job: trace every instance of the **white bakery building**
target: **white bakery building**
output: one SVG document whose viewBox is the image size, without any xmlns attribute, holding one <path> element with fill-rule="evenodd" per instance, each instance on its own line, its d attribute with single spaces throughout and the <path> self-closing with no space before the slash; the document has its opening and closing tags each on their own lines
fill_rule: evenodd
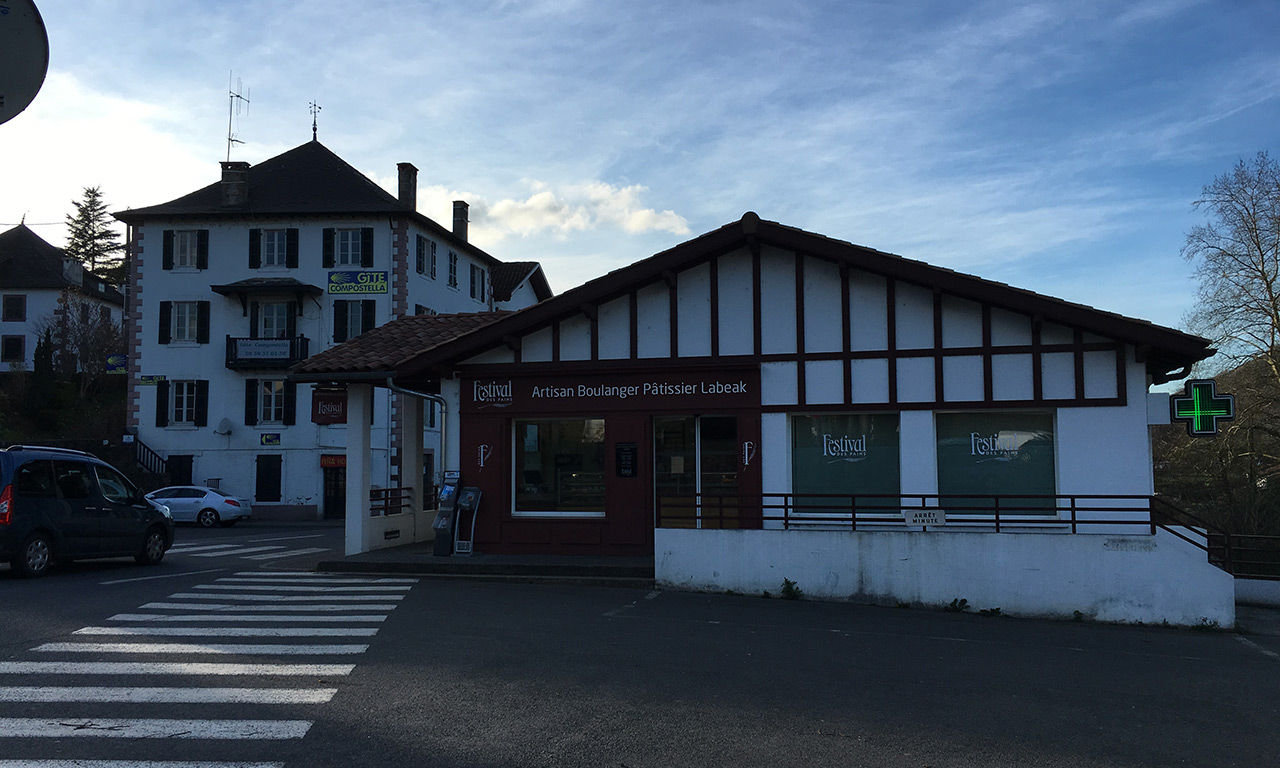
<svg viewBox="0 0 1280 768">
<path fill-rule="evenodd" d="M 499 310 L 523 307 L 550 296 L 550 288 L 537 263 L 504 263 L 468 242 L 468 204 L 455 201 L 452 228 L 442 226 L 416 210 L 417 169 L 409 163 L 398 164 L 398 195 L 390 194 L 315 140 L 251 167 L 247 162 L 223 162 L 221 180 L 175 200 L 115 214 L 127 226 L 130 262 L 126 332 L 128 343 L 128 427 L 158 458 L 174 483 L 208 484 L 253 501 L 255 516 L 274 520 L 344 516 L 347 430 L 343 393 L 287 381 L 288 366 L 396 318 L 411 315 L 489 315 Z M 382 391 L 365 425 L 373 435 L 368 451 L 374 486 L 404 485 L 397 448 L 403 427 L 396 410 L 402 396 Z M 439 413 L 430 408 L 421 427 L 415 482 L 428 486 L 438 481 Z"/>
<path fill-rule="evenodd" d="M 1168 422 L 1168 397 L 1149 393 L 1151 385 L 1185 377 L 1193 363 L 1213 354 L 1203 338 L 774 223 L 749 213 L 740 220 L 520 311 L 422 343 L 422 319 L 406 317 L 294 366 L 290 378 L 318 385 L 345 385 L 351 410 L 364 410 L 387 385 L 443 395 L 448 404 L 444 465 L 481 493 L 474 543 L 476 553 L 652 555 L 658 584 L 694 589 L 777 592 L 786 578 L 810 596 L 899 604 L 947 605 L 953 601 L 1004 613 L 1191 624 L 1234 621 L 1233 577 L 1213 566 L 1191 530 L 1177 525 L 1153 494 L 1149 424 Z M 426 539 L 429 517 L 371 515 L 347 517 L 348 553 L 384 546 L 386 528 Z M 365 469 L 348 453 L 349 481 L 358 486 Z"/>
</svg>

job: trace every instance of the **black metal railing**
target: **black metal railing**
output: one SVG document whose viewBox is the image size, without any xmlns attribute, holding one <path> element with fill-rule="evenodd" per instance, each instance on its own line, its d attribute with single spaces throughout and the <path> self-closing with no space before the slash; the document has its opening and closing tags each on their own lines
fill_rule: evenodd
<svg viewBox="0 0 1280 768">
<path fill-rule="evenodd" d="M 370 489 L 370 506 L 371 516 L 380 516 L 398 514 L 411 510 L 412 504 L 413 489 L 405 487 L 390 487 Z"/>
<path fill-rule="evenodd" d="M 304 336 L 270 339 L 232 337 L 228 335 L 226 339 L 226 368 L 231 369 L 263 369 L 287 367 L 308 357 L 309 347 L 309 338 Z"/>
<path fill-rule="evenodd" d="M 656 526 L 662 528 L 888 531 L 897 530 L 1016 533 L 1154 533 L 1161 529 L 1205 552 L 1209 563 L 1238 577 L 1280 579 L 1280 536 L 1230 534 L 1160 498 L 1141 495 L 945 495 L 939 494 L 883 495 L 800 494 L 766 493 L 757 495 L 689 494 L 658 496 L 656 506 Z"/>
<path fill-rule="evenodd" d="M 135 462 L 145 471 L 154 474 L 161 475 L 167 473 L 168 469 L 167 460 L 160 454 L 151 448 L 135 435 L 133 435 L 133 454 Z"/>
</svg>

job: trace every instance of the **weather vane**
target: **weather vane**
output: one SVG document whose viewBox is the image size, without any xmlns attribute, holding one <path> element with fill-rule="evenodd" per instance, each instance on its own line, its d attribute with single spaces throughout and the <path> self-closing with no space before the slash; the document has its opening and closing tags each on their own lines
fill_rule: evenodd
<svg viewBox="0 0 1280 768">
<path fill-rule="evenodd" d="M 313 141 L 317 140 L 317 116 L 322 107 L 320 106 L 313 100 L 309 104 L 310 113 L 313 119 L 312 129 L 313 133 Z"/>
</svg>

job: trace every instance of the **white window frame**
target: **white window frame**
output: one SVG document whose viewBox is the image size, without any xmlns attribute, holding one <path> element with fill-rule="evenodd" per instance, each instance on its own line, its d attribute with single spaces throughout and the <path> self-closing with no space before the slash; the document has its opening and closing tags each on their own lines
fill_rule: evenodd
<svg viewBox="0 0 1280 768">
<path fill-rule="evenodd" d="M 361 300 L 347 300 L 346 327 L 347 332 L 346 339 L 352 339 L 368 330 L 363 327 L 363 305 Z"/>
<path fill-rule="evenodd" d="M 287 267 L 288 238 L 287 229 L 269 229 L 261 231 L 261 266 L 266 267 Z"/>
<path fill-rule="evenodd" d="M 199 230 L 175 230 L 173 234 L 173 269 L 196 269 L 198 262 Z"/>
<path fill-rule="evenodd" d="M 338 229 L 335 234 L 335 247 L 334 251 L 335 265 L 340 266 L 361 266 L 362 260 L 362 229 Z"/>
<path fill-rule="evenodd" d="M 258 337 L 265 339 L 283 339 L 288 338 L 288 325 L 290 306 L 288 302 L 267 302 L 259 305 L 259 320 Z"/>
<path fill-rule="evenodd" d="M 281 380 L 260 380 L 258 386 L 258 425 L 280 425 L 284 424 L 285 402 L 285 382 Z"/>
<path fill-rule="evenodd" d="M 172 307 L 171 342 L 176 343 L 197 343 L 199 330 L 199 301 L 174 301 Z"/>
<path fill-rule="evenodd" d="M 437 244 L 433 241 L 429 241 L 428 268 L 428 276 L 434 281 L 437 277 Z"/>
<path fill-rule="evenodd" d="M 171 426 L 195 426 L 196 416 L 197 380 L 176 380 L 171 382 L 169 411 L 171 417 L 169 422 Z"/>
</svg>

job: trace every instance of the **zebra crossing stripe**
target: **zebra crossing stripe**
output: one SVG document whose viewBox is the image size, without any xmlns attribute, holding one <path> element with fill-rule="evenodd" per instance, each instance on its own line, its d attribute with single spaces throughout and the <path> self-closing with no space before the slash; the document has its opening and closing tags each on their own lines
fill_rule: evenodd
<svg viewBox="0 0 1280 768">
<path fill-rule="evenodd" d="M 138 610 L 159 610 L 166 609 L 189 610 L 194 609 L 210 611 L 271 612 L 328 612 L 362 610 L 367 611 L 392 611 L 398 606 L 394 604 L 337 604 L 277 605 L 244 605 L 209 603 L 158 602 L 143 604 Z"/>
<path fill-rule="evenodd" d="M 266 663 L 190 662 L 115 662 L 11 661 L 0 663 L 0 674 L 61 674 L 84 675 L 179 675 L 202 676 L 299 676 L 314 677 L 347 676 L 354 670 L 355 664 L 300 664 Z"/>
<path fill-rule="evenodd" d="M 255 538 L 251 539 L 252 542 L 257 543 L 274 541 L 291 540 L 314 538 L 320 538 L 325 534 L 304 534 L 306 535 L 283 536 L 264 538 Z"/>
<path fill-rule="evenodd" d="M 215 591 L 226 590 L 230 591 L 271 590 L 281 592 L 371 592 L 404 592 L 411 589 L 412 585 L 400 586 L 385 586 L 381 585 L 359 586 L 312 586 L 252 584 L 203 584 L 194 586 L 195 589 Z"/>
<path fill-rule="evenodd" d="M 168 551 L 170 553 L 186 553 L 211 550 L 235 548 L 241 545 L 229 544 L 216 544 L 212 545 L 180 545 L 171 547 Z"/>
<path fill-rule="evenodd" d="M 78 759 L 64 760 L 53 759 L 9 760 L 0 759 L 0 768 L 284 768 L 285 764 L 278 762 L 234 762 L 212 761 L 145 761 L 123 760 L 82 760 Z"/>
<path fill-rule="evenodd" d="M 196 553 L 191 556 L 195 557 L 215 557 L 238 556 L 253 552 L 262 552 L 270 550 L 280 550 L 286 548 L 281 545 L 267 545 L 269 546 L 249 547 L 243 547 L 232 550 L 227 550 L 212 552 L 206 552 Z"/>
<path fill-rule="evenodd" d="M 51 642 L 37 646 L 31 650 L 39 652 L 141 653 L 162 654 L 207 654 L 216 655 L 229 654 L 252 655 L 352 655 L 364 653 L 368 648 L 368 644 L 215 644 L 181 643 L 104 643 Z"/>
<path fill-rule="evenodd" d="M 268 573 L 258 574 L 249 574 L 238 574 L 217 579 L 218 583 L 235 582 L 258 582 L 324 584 L 369 584 L 374 585 L 397 584 L 416 584 L 419 579 L 411 578 L 371 577 L 335 577 L 318 575 L 310 578 L 280 577 Z"/>
<path fill-rule="evenodd" d="M 263 622 L 384 622 L 388 615 L 368 615 L 364 614 L 350 615 L 318 615 L 268 616 L 248 614 L 190 614 L 176 615 L 154 614 L 116 614 L 107 620 L 112 621 L 147 622 Z"/>
<path fill-rule="evenodd" d="M 246 556 L 245 559 L 256 560 L 263 560 L 272 559 L 289 556 L 298 556 L 319 553 L 329 551 L 329 548 L 304 548 L 296 550 L 287 550 L 283 552 Z"/>
<path fill-rule="evenodd" d="M 113 737 L 118 738 L 264 740 L 298 739 L 305 736 L 314 721 L 304 720 L 222 720 L 170 719 L 84 719 L 0 718 L 0 737 L 16 738 Z"/>
<path fill-rule="evenodd" d="M 0 688 L 0 702 L 23 702 L 56 703 L 77 702 L 113 703 L 247 704 L 321 704 L 329 702 L 337 692 L 337 688 L 201 688 L 56 686 L 12 686 Z"/>
<path fill-rule="evenodd" d="M 401 601 L 405 596 L 401 594 L 351 595 L 297 595 L 214 593 L 175 593 L 168 596 L 169 599 L 216 600 L 236 601 L 283 602 L 297 603 L 326 601 L 331 602 L 351 602 L 374 599 L 381 601 Z"/>
<path fill-rule="evenodd" d="M 117 626 L 112 627 L 92 626 L 75 630 L 72 635 L 170 636 L 213 637 L 372 637 L 378 632 L 378 628 L 358 627 L 152 627 Z"/>
</svg>

